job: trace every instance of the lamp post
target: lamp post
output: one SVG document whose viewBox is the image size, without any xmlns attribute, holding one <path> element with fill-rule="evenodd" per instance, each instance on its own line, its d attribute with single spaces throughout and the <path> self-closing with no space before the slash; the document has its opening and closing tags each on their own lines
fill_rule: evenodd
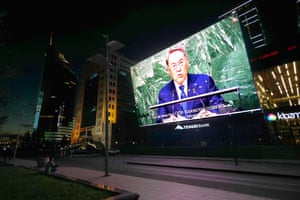
<svg viewBox="0 0 300 200">
<path fill-rule="evenodd" d="M 105 176 L 108 176 L 109 174 L 108 164 L 109 152 L 108 154 L 109 149 L 108 149 L 110 145 L 109 140 L 109 130 L 111 130 L 109 118 L 109 84 L 110 62 L 109 55 L 110 57 L 110 52 L 113 52 L 125 46 L 123 44 L 119 42 L 114 40 L 109 42 L 109 38 L 108 34 L 104 34 L 102 35 L 106 40 L 106 93 L 105 91 L 106 99 L 106 104 L 105 108 L 106 112 L 105 119 Z"/>
<path fill-rule="evenodd" d="M 13 159 L 17 158 L 16 157 L 16 155 L 19 143 L 20 137 L 20 132 L 22 124 L 22 119 L 24 114 L 24 110 L 25 104 L 22 100 L 21 102 L 22 106 L 22 110 L 19 117 L 19 124 L 17 133 L 18 135 L 17 134 L 16 144 L 13 156 Z"/>
<path fill-rule="evenodd" d="M 106 99 L 105 104 L 106 102 L 105 110 L 106 114 L 105 115 L 105 176 L 108 176 L 109 174 L 108 163 L 109 159 L 109 155 L 108 151 L 109 151 L 108 147 L 109 143 L 109 96 L 108 98 L 109 92 L 109 56 L 108 58 L 109 54 L 108 40 L 108 35 L 103 35 L 105 34 L 101 35 L 106 39 L 106 82 L 105 87 L 106 91 L 105 93 Z"/>
<path fill-rule="evenodd" d="M 25 111 L 25 106 L 31 105 L 33 104 L 27 103 L 26 102 L 22 100 L 22 97 L 21 99 L 21 112 L 18 114 L 17 114 L 19 117 L 19 123 L 17 133 L 16 145 L 14 151 L 13 155 L 13 159 L 17 158 L 16 157 L 17 152 L 20 142 L 20 138 L 22 125 L 24 127 L 32 127 L 32 125 L 30 124 L 23 124 L 24 117 L 27 115 Z"/>
</svg>

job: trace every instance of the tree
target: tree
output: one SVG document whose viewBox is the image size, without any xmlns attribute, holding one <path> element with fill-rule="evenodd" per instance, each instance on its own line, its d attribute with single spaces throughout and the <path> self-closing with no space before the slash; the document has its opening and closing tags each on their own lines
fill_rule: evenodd
<svg viewBox="0 0 300 200">
<path fill-rule="evenodd" d="M 32 137 L 30 133 L 31 132 L 26 132 L 23 137 L 23 145 L 22 145 L 24 150 L 26 151 L 24 152 L 32 152 L 33 148 L 32 150 L 33 145 L 32 141 Z"/>
<path fill-rule="evenodd" d="M 12 64 L 13 60 L 14 60 L 11 51 L 7 49 L 10 37 L 9 36 L 9 32 L 7 24 L 8 17 L 8 11 L 6 10 L 1 10 L 0 13 L 0 28 L 1 26 L 0 41 L 0 80 L 8 79 L 12 79 L 16 77 L 16 73 L 15 68 Z M 0 107 L 5 107 L 7 104 L 6 95 L 7 97 L 8 92 L 7 88 L 4 87 L 0 85 Z M 2 125 L 6 123 L 8 118 L 6 115 L 1 115 L 0 118 L 0 130 L 2 126 Z"/>
<path fill-rule="evenodd" d="M 6 116 L 0 116 L 0 131 L 3 124 L 5 124 L 5 122 L 6 122 L 8 117 Z"/>
<path fill-rule="evenodd" d="M 36 131 L 32 133 L 32 137 L 33 149 L 36 151 L 34 152 L 41 153 L 46 153 L 42 151 L 44 151 L 45 144 L 44 141 L 44 132 L 43 132 Z"/>
</svg>

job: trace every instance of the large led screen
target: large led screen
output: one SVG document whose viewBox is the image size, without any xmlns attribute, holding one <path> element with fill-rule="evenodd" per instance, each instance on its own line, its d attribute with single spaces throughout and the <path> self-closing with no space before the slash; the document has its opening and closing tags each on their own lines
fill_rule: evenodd
<svg viewBox="0 0 300 200">
<path fill-rule="evenodd" d="M 145 59 L 137 63 L 131 67 L 131 73 L 136 106 L 137 106 L 138 118 L 140 126 L 146 126 L 154 124 L 172 122 L 182 120 L 198 119 L 212 117 L 250 110 L 260 109 L 259 102 L 254 84 L 243 36 L 239 22 L 228 17 L 220 20 L 204 29 Z M 186 93 L 188 93 L 187 97 L 182 97 L 171 78 L 170 73 L 171 69 L 179 71 L 180 66 L 184 66 L 187 62 L 189 64 L 188 73 L 193 75 L 188 77 Z M 185 50 L 187 60 L 184 61 L 180 59 L 174 61 L 174 63 L 170 63 L 171 57 L 170 50 Z M 183 109 L 185 103 L 188 103 L 187 112 Z M 177 51 L 178 55 L 184 56 L 183 52 Z M 184 117 L 186 113 L 190 113 L 188 117 Z M 168 66 L 166 62 L 167 57 L 169 59 Z M 208 104 L 213 102 L 213 106 Z M 198 77 L 197 74 L 203 74 Z M 220 97 L 222 101 L 219 102 Z"/>
</svg>

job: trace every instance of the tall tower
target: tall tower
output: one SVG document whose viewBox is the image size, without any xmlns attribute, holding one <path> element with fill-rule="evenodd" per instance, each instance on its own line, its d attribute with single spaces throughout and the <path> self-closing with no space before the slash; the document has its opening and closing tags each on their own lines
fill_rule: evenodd
<svg viewBox="0 0 300 200">
<path fill-rule="evenodd" d="M 47 49 L 45 54 L 46 62 L 42 71 L 40 87 L 38 94 L 36 112 L 34 123 L 34 131 L 43 132 L 45 136 L 45 141 L 54 141 L 59 142 L 63 137 L 70 138 L 71 136 L 74 125 L 74 117 L 78 80 L 73 70 L 70 68 L 69 63 L 61 52 L 54 48 L 52 42 L 52 34 L 51 32 L 49 46 Z"/>
</svg>

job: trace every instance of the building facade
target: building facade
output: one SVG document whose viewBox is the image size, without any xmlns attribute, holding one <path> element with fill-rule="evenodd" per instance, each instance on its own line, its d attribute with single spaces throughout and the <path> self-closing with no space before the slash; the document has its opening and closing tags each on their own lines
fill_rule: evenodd
<svg viewBox="0 0 300 200">
<path fill-rule="evenodd" d="M 108 137 L 109 135 L 108 143 L 109 147 L 119 142 L 118 140 L 121 134 L 127 134 L 129 129 L 133 127 L 127 123 L 127 120 L 134 123 L 135 121 L 130 120 L 130 116 L 135 116 L 135 109 L 129 69 L 132 65 L 132 61 L 128 60 L 117 51 L 124 46 L 119 43 L 114 41 L 109 44 L 111 48 L 107 48 L 106 54 L 98 52 L 86 59 L 86 64 L 82 66 L 79 87 L 79 92 L 76 117 L 76 125 L 72 137 L 71 144 L 84 142 L 99 143 L 105 144 L 106 128 L 106 107 L 108 107 Z M 107 84 L 109 88 L 105 88 Z M 108 100 L 108 104 L 106 104 L 106 100 Z M 108 96 L 106 99 L 106 92 Z"/>
<path fill-rule="evenodd" d="M 63 138 L 68 138 L 70 139 L 74 125 L 74 116 L 78 83 L 78 79 L 73 70 L 71 69 L 70 64 L 65 58 L 63 54 L 52 45 L 52 37 L 51 35 L 49 46 L 45 54 L 46 61 L 42 73 L 41 81 L 37 99 L 37 105 L 35 114 L 33 130 L 37 132 L 42 132 L 46 141 L 60 142 Z"/>
</svg>

